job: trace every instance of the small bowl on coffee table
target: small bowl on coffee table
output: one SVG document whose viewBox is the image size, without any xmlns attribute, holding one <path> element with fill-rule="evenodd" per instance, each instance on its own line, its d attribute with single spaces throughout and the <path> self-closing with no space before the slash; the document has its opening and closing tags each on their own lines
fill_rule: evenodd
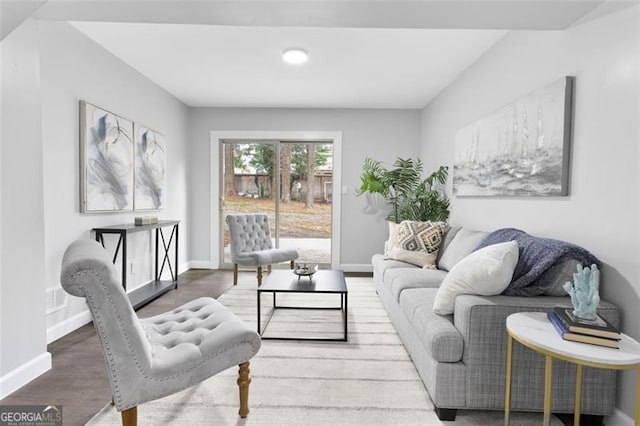
<svg viewBox="0 0 640 426">
<path fill-rule="evenodd" d="M 318 271 L 318 264 L 300 263 L 296 263 L 293 272 L 298 276 L 298 280 L 304 276 L 308 277 L 311 279 L 314 273 Z"/>
</svg>

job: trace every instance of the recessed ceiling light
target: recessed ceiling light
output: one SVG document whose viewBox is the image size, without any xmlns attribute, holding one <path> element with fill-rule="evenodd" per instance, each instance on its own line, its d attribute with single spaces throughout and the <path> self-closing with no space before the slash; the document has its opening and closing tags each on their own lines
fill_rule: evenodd
<svg viewBox="0 0 640 426">
<path fill-rule="evenodd" d="M 307 62 L 308 58 L 308 53 L 304 49 L 298 48 L 291 48 L 285 50 L 282 55 L 284 61 L 290 64 L 301 64 Z"/>
</svg>

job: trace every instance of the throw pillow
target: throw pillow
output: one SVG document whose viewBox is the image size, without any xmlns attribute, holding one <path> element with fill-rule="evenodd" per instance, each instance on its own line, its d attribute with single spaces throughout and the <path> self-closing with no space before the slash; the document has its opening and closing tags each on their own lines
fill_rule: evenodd
<svg viewBox="0 0 640 426">
<path fill-rule="evenodd" d="M 468 228 L 461 228 L 455 235 L 443 252 L 438 263 L 438 269 L 449 271 L 461 260 L 468 255 L 473 252 L 480 243 L 489 233 L 487 232 L 472 230 Z"/>
<path fill-rule="evenodd" d="M 386 258 L 407 262 L 425 268 L 434 269 L 438 251 L 448 226 L 443 222 L 428 222 L 404 221 L 397 227 L 395 239 L 396 244 L 390 248 Z"/>
<path fill-rule="evenodd" d="M 398 244 L 398 232 L 400 224 L 392 221 L 388 221 L 389 231 L 389 237 L 386 243 L 385 248 L 385 256 L 387 256 L 390 251 Z"/>
<path fill-rule="evenodd" d="M 459 294 L 474 294 L 486 296 L 501 294 L 510 283 L 519 258 L 518 244 L 515 240 L 485 247 L 468 255 L 456 264 L 445 277 L 434 298 L 433 311 L 438 314 L 443 315 L 453 314 L 455 299 Z"/>
</svg>

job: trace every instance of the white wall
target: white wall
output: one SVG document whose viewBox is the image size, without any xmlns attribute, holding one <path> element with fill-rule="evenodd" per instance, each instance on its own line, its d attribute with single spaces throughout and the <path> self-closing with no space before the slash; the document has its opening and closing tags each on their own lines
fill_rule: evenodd
<svg viewBox="0 0 640 426">
<path fill-rule="evenodd" d="M 1 105 L 2 119 L 0 178 L 0 262 L 2 266 L 0 270 L 0 398 L 50 368 L 51 359 L 46 350 L 43 215 L 43 178 L 42 167 L 43 157 L 41 125 L 39 72 L 39 55 L 36 24 L 29 19 L 1 42 L 2 87 Z"/>
<path fill-rule="evenodd" d="M 603 298 L 619 305 L 623 313 L 623 331 L 640 340 L 640 296 L 639 163 L 639 72 L 640 48 L 638 38 L 639 14 L 636 6 L 561 32 L 512 32 L 507 35 L 422 111 L 422 157 L 429 168 L 441 163 L 452 165 L 455 131 L 490 113 L 509 102 L 565 75 L 575 76 L 575 95 L 574 126 L 570 179 L 570 196 L 554 198 L 453 198 L 451 222 L 478 229 L 493 230 L 502 227 L 517 227 L 535 235 L 571 241 L 587 248 L 603 261 L 601 292 Z M 632 417 L 634 410 L 635 372 L 621 373 L 617 406 Z"/>
<path fill-rule="evenodd" d="M 298 109 L 191 108 L 191 141 L 189 158 L 190 170 L 190 221 L 192 231 L 190 237 L 192 261 L 210 261 L 210 202 L 212 196 L 218 197 L 217 190 L 212 194 L 209 182 L 210 170 L 210 130 L 332 131 L 342 131 L 342 185 L 348 186 L 349 194 L 342 196 L 340 265 L 369 266 L 371 255 L 380 251 L 387 236 L 386 224 L 381 220 L 361 214 L 365 204 L 364 198 L 355 196 L 353 191 L 359 187 L 362 163 L 367 156 L 390 163 L 397 157 L 417 157 L 420 132 L 420 110 Z"/>
<path fill-rule="evenodd" d="M 94 227 L 133 222 L 134 216 L 155 215 L 162 219 L 181 219 L 179 261 L 182 265 L 188 261 L 187 186 L 187 170 L 188 108 L 182 103 L 105 50 L 70 25 L 63 22 L 39 21 L 41 53 L 42 115 L 44 193 L 45 287 L 59 287 L 60 266 L 63 253 L 68 244 L 77 238 L 92 238 L 89 231 Z M 113 214 L 79 214 L 79 100 L 83 100 L 148 126 L 165 136 L 167 155 L 167 189 L 165 207 L 162 211 Z M 128 276 L 128 289 L 152 279 L 153 262 L 150 255 L 153 241 L 150 232 L 130 235 L 127 260 L 136 262 L 136 274 Z M 46 322 L 51 339 L 70 331 L 89 318 L 83 298 L 70 297 L 66 308 L 48 315 Z"/>
</svg>

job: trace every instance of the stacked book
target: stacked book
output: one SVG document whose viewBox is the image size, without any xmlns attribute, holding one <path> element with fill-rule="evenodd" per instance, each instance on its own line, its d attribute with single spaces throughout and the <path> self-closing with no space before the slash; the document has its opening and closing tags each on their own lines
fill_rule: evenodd
<svg viewBox="0 0 640 426">
<path fill-rule="evenodd" d="M 135 217 L 134 222 L 136 226 L 154 224 L 158 223 L 158 219 L 157 216 L 144 216 L 140 217 Z"/>
<path fill-rule="evenodd" d="M 612 348 L 619 348 L 620 338 L 620 331 L 599 315 L 594 319 L 585 319 L 574 316 L 572 308 L 559 307 L 555 307 L 547 313 L 547 317 L 554 326 L 563 339 L 572 341 L 585 343 Z"/>
</svg>

